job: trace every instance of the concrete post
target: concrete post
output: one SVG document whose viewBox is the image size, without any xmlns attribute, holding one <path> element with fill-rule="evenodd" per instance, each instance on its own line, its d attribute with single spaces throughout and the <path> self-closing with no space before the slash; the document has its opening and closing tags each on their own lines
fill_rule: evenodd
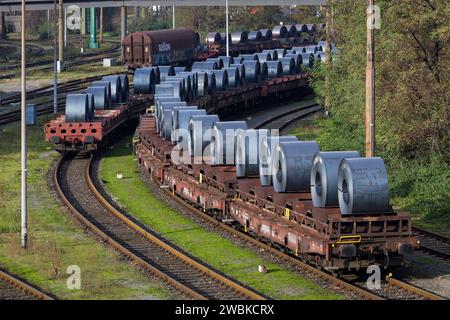
<svg viewBox="0 0 450 320">
<path fill-rule="evenodd" d="M 99 42 L 102 43 L 103 41 L 103 7 L 100 7 L 99 26 Z"/>
<path fill-rule="evenodd" d="M 0 14 L 0 40 L 2 40 L 6 38 L 6 29 L 5 16 L 3 11 L 1 11 Z"/>
<path fill-rule="evenodd" d="M 60 72 L 64 70 L 64 53 L 63 28 L 64 24 L 63 20 L 64 6 L 63 0 L 59 0 L 58 21 L 58 46 L 59 50 L 58 59 L 58 71 Z"/>
<path fill-rule="evenodd" d="M 81 35 L 85 35 L 86 33 L 86 8 L 81 8 Z"/>
<path fill-rule="evenodd" d="M 121 44 L 122 44 L 125 37 L 126 37 L 127 31 L 127 7 L 122 5 L 120 13 L 121 15 Z M 122 45 L 121 56 L 121 60 L 123 63 L 124 59 L 124 51 L 125 49 Z"/>
<path fill-rule="evenodd" d="M 365 122 L 366 130 L 366 157 L 375 157 L 375 65 L 374 61 L 375 41 L 374 23 L 375 15 L 373 11 L 374 5 L 374 0 L 367 0 L 368 4 L 367 13 L 368 17 L 367 30 L 367 50 L 366 73 L 366 118 Z"/>
</svg>

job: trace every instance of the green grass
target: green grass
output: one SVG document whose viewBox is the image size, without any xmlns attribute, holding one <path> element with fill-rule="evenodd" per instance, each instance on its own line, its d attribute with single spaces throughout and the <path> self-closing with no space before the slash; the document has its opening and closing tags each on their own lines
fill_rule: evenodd
<svg viewBox="0 0 450 320">
<path fill-rule="evenodd" d="M 387 165 L 391 196 L 391 202 L 396 209 L 412 211 L 414 224 L 449 235 L 450 223 L 450 165 L 439 156 L 433 156 L 429 161 L 411 160 L 393 158 L 385 155 L 379 150 Z M 345 126 L 338 123 L 332 118 L 325 118 L 321 117 L 314 120 L 301 122 L 288 133 L 298 135 L 300 140 L 317 140 L 323 151 L 340 150 L 357 150 L 364 154 L 362 149 L 364 145 L 364 133 L 360 134 L 350 130 Z"/>
<path fill-rule="evenodd" d="M 286 271 L 280 265 L 268 262 L 260 257 L 252 250 L 240 247 L 229 240 L 213 232 L 209 232 L 192 220 L 171 209 L 162 201 L 151 194 L 139 175 L 137 164 L 132 154 L 132 150 L 129 145 L 130 137 L 124 137 L 107 156 L 102 159 L 100 171 L 100 178 L 105 182 L 105 186 L 109 193 L 118 200 L 127 211 L 154 230 L 203 261 L 207 262 L 219 270 L 276 299 L 342 299 L 343 297 L 322 288 L 318 285 L 292 272 Z M 266 274 L 260 274 L 257 270 L 259 264 L 265 264 L 270 271 Z M 120 170 L 124 175 L 124 179 L 120 180 L 116 179 L 116 174 Z"/>
<path fill-rule="evenodd" d="M 46 174 L 57 155 L 54 151 L 49 150 L 47 145 L 43 140 L 42 128 L 45 118 L 41 116 L 38 126 L 28 126 L 28 205 L 30 242 L 27 250 L 23 250 L 20 245 L 20 140 L 18 123 L 0 129 L 0 163 L 1 168 L 0 185 L 0 266 L 55 294 L 62 299 L 134 299 L 147 298 L 168 299 L 172 296 L 160 283 L 153 282 L 131 265 L 118 254 L 93 240 L 67 213 L 62 211 L 51 195 L 47 183 Z M 69 265 L 78 265 L 81 270 L 81 290 L 69 290 L 66 286 L 67 277 L 66 270 Z"/>
</svg>

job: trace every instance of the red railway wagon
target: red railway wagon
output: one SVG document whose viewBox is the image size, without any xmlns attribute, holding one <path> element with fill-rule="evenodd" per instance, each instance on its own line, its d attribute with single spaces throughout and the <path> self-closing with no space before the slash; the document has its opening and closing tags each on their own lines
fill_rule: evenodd
<svg viewBox="0 0 450 320">
<path fill-rule="evenodd" d="M 147 105 L 145 102 L 132 102 L 119 105 L 116 109 L 102 110 L 95 110 L 95 116 L 93 121 L 85 122 L 67 122 L 64 114 L 53 120 L 52 120 L 44 126 L 45 141 L 55 144 L 55 149 L 61 152 L 72 151 L 78 151 L 82 150 L 89 151 L 97 150 L 102 145 L 108 142 L 111 136 L 120 126 L 133 119 L 137 119 L 138 115 L 142 113 Z"/>
<path fill-rule="evenodd" d="M 139 131 L 139 138 L 136 147 L 137 158 L 142 169 L 180 198 L 225 222 L 237 224 L 246 232 L 264 240 L 283 250 L 288 251 L 322 268 L 339 273 L 345 270 L 359 270 L 373 264 L 377 264 L 386 268 L 404 264 L 403 256 L 419 246 L 419 242 L 412 235 L 410 214 L 405 212 L 389 212 L 350 216 L 342 216 L 338 208 L 316 208 L 312 206 L 311 196 L 310 192 L 292 193 L 275 193 L 271 187 L 261 187 L 256 178 L 236 178 L 235 167 L 225 166 L 211 166 L 205 163 L 194 165 L 176 165 L 171 160 L 172 145 L 160 137 L 155 131 L 154 118 L 150 116 L 142 116 Z"/>
</svg>

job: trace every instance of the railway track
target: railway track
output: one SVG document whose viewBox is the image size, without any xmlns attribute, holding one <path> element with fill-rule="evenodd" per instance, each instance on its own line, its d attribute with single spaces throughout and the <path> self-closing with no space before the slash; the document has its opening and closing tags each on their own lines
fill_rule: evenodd
<svg viewBox="0 0 450 320">
<path fill-rule="evenodd" d="M 442 259 L 450 263 L 450 239 L 442 235 L 437 234 L 417 227 L 413 227 L 413 233 L 418 237 L 421 242 L 420 250 L 424 252 L 432 255 Z"/>
<path fill-rule="evenodd" d="M 319 111 L 323 108 L 316 103 L 303 106 L 296 109 L 281 113 L 263 121 L 255 125 L 254 129 L 276 129 L 281 130 L 297 120 Z"/>
<path fill-rule="evenodd" d="M 9 273 L 4 270 L 0 269 L 0 300 L 54 300 L 54 298 L 46 293 L 40 289 Z"/>
<path fill-rule="evenodd" d="M 266 297 L 221 274 L 217 271 L 183 252 L 156 234 L 142 226 L 125 214 L 119 211 L 108 202 L 97 189 L 91 178 L 91 169 L 92 159 L 80 156 L 68 155 L 60 160 L 55 168 L 54 182 L 57 193 L 63 202 L 70 210 L 77 220 L 104 242 L 111 246 L 138 265 L 148 271 L 191 298 L 198 299 L 265 299 Z"/>
</svg>

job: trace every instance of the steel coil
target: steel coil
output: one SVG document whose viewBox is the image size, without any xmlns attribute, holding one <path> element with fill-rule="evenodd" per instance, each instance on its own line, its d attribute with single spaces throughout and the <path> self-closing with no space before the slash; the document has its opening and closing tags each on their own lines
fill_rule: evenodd
<svg viewBox="0 0 450 320">
<path fill-rule="evenodd" d="M 262 35 L 262 39 L 260 40 L 267 41 L 272 39 L 272 30 L 268 29 L 262 29 L 258 30 L 260 31 Z"/>
<path fill-rule="evenodd" d="M 222 44 L 226 44 L 226 33 L 220 33 L 222 42 Z M 228 39 L 230 45 L 232 42 L 231 35 L 232 34 L 228 33 Z"/>
<path fill-rule="evenodd" d="M 291 37 L 296 37 L 297 35 L 297 30 L 296 26 L 292 24 L 293 25 L 285 25 L 287 30 L 288 35 L 286 36 Z"/>
<path fill-rule="evenodd" d="M 228 85 L 228 74 L 226 70 L 212 70 L 215 76 L 215 85 L 216 85 L 215 89 L 218 91 L 223 91 L 227 89 Z"/>
<path fill-rule="evenodd" d="M 325 51 L 327 43 L 326 41 L 319 41 L 318 44 L 318 46 L 321 46 L 323 50 L 324 51 Z M 334 43 L 330 43 L 331 49 L 332 50 L 334 50 L 336 48 Z"/>
<path fill-rule="evenodd" d="M 190 157 L 191 156 L 199 157 L 203 156 L 203 152 L 210 142 L 211 134 L 211 129 L 214 123 L 220 121 L 219 117 L 216 115 L 192 115 L 190 119 L 188 128 L 189 134 L 188 148 Z"/>
<path fill-rule="evenodd" d="M 278 61 L 269 61 L 265 62 L 266 66 L 267 64 L 268 78 L 274 78 L 282 76 L 283 72 L 283 67 L 281 61 L 277 60 Z"/>
<path fill-rule="evenodd" d="M 119 77 L 121 81 L 122 95 L 121 93 L 122 100 L 121 102 L 123 103 L 128 101 L 129 95 L 129 90 L 130 90 L 129 86 L 129 82 L 128 75 L 124 74 L 120 75 L 119 76 Z"/>
<path fill-rule="evenodd" d="M 306 52 L 306 47 L 304 46 L 300 46 L 296 47 L 293 47 L 291 48 L 296 51 L 294 52 L 298 54 Z"/>
<path fill-rule="evenodd" d="M 173 103 L 182 102 L 179 97 L 167 96 L 155 96 L 154 101 L 155 101 L 154 108 L 155 117 L 156 121 L 155 120 L 156 126 L 156 132 L 159 132 L 159 111 L 161 108 L 161 104 L 166 103 Z"/>
<path fill-rule="evenodd" d="M 278 52 L 275 50 L 271 49 L 267 49 L 265 50 L 264 50 L 260 53 L 268 53 L 270 56 L 270 60 L 268 61 L 273 60 L 277 60 L 278 58 Z M 261 60 L 258 61 L 262 62 Z"/>
<path fill-rule="evenodd" d="M 163 82 L 166 83 L 177 82 L 181 82 L 182 86 L 182 93 L 180 96 L 181 100 L 186 100 L 187 98 L 186 96 L 189 89 L 190 88 L 186 78 L 179 75 L 177 76 L 167 76 L 165 81 Z"/>
<path fill-rule="evenodd" d="M 245 84 L 245 76 L 246 78 L 245 65 L 243 64 L 231 64 L 230 67 L 234 67 L 238 68 L 239 72 L 239 76 L 241 85 Z"/>
<path fill-rule="evenodd" d="M 307 28 L 306 24 L 297 24 L 295 25 L 298 33 L 307 33 L 308 31 L 308 26 Z"/>
<path fill-rule="evenodd" d="M 197 91 L 196 95 L 199 97 L 203 97 L 208 95 L 208 77 L 207 73 L 203 71 L 199 71 L 198 73 L 197 71 Z"/>
<path fill-rule="evenodd" d="M 161 79 L 160 75 L 160 71 L 158 67 L 156 66 L 145 66 L 147 67 L 142 67 L 142 69 L 151 70 L 153 70 L 155 78 L 155 84 L 156 84 L 160 83 Z"/>
<path fill-rule="evenodd" d="M 189 111 L 198 110 L 198 106 L 181 106 L 177 107 L 173 107 L 172 110 L 171 118 L 170 139 L 173 144 L 175 144 L 178 140 L 178 130 L 177 132 L 178 126 L 178 112 L 181 111 Z"/>
<path fill-rule="evenodd" d="M 268 186 L 272 185 L 272 181 L 273 165 L 272 156 L 274 156 L 274 160 L 276 163 L 277 155 L 275 151 L 277 147 L 280 142 L 294 141 L 298 141 L 295 136 L 268 136 L 266 137 L 262 136 L 259 143 L 259 170 L 260 182 L 262 186 Z"/>
<path fill-rule="evenodd" d="M 175 70 L 173 66 L 158 66 L 158 67 L 160 74 L 160 78 L 161 82 L 165 80 L 167 76 L 174 76 L 175 74 Z"/>
<path fill-rule="evenodd" d="M 294 59 L 295 69 L 296 73 L 300 72 L 301 68 L 301 66 L 303 62 L 302 54 L 288 54 L 284 57 L 286 58 L 290 58 Z"/>
<path fill-rule="evenodd" d="M 69 94 L 66 96 L 65 117 L 66 122 L 86 122 L 88 118 L 88 98 L 87 94 Z"/>
<path fill-rule="evenodd" d="M 188 133 L 189 123 L 191 116 L 196 115 L 206 115 L 206 110 L 202 109 L 198 109 L 196 110 L 180 110 L 176 111 L 176 116 L 173 116 L 173 129 L 172 142 L 175 143 L 181 142 L 183 135 Z M 189 141 L 185 141 L 186 145 Z M 187 150 L 187 144 L 186 147 Z M 174 113 L 174 108 L 173 111 Z"/>
<path fill-rule="evenodd" d="M 268 67 L 267 62 L 263 62 L 265 63 L 260 64 L 261 68 L 259 76 L 259 80 L 262 81 L 266 80 L 268 77 Z"/>
<path fill-rule="evenodd" d="M 168 95 L 175 97 L 179 97 L 181 101 L 186 100 L 186 91 L 184 87 L 185 85 L 183 79 L 168 79 L 159 85 L 158 89 L 160 93 L 158 93 L 159 96 Z M 170 87 L 172 87 L 171 91 Z M 156 91 L 156 86 L 155 89 Z"/>
<path fill-rule="evenodd" d="M 239 68 L 235 67 L 228 67 L 223 69 L 224 70 L 227 72 L 228 83 L 228 87 L 238 87 L 240 84 L 241 83 L 240 78 Z"/>
<path fill-rule="evenodd" d="M 314 45 L 312 46 L 308 46 L 304 47 L 304 53 L 311 53 L 315 54 L 318 50 L 318 47 Z"/>
<path fill-rule="evenodd" d="M 306 67 L 307 68 L 311 68 L 314 64 L 314 55 L 311 53 L 303 53 L 301 54 L 302 60 L 302 66 Z"/>
<path fill-rule="evenodd" d="M 222 59 L 224 67 L 228 67 L 232 64 L 234 64 L 234 58 L 231 56 L 221 56 L 220 58 Z"/>
<path fill-rule="evenodd" d="M 279 193 L 288 192 L 299 192 L 311 189 L 310 188 L 310 177 L 313 158 L 316 153 L 320 151 L 319 145 L 314 141 L 296 141 L 292 142 L 280 142 L 275 152 L 277 155 L 277 161 L 274 162 L 273 181 L 274 191 Z"/>
<path fill-rule="evenodd" d="M 245 79 L 246 83 L 251 83 L 258 82 L 259 80 L 261 70 L 260 63 L 257 61 L 250 61 L 244 60 L 243 64 L 245 68 Z"/>
<path fill-rule="evenodd" d="M 238 63 L 243 63 L 245 61 L 254 61 L 254 60 L 258 61 L 258 56 L 255 54 L 240 54 L 237 58 L 239 59 Z"/>
<path fill-rule="evenodd" d="M 95 117 L 95 105 L 94 98 L 93 94 L 89 93 L 87 93 L 88 105 L 87 121 L 93 121 Z"/>
<path fill-rule="evenodd" d="M 133 81 L 134 83 L 134 93 L 137 94 L 149 94 L 154 93 L 154 89 L 156 84 L 156 78 L 154 69 L 147 69 L 141 68 L 135 70 Z"/>
<path fill-rule="evenodd" d="M 268 129 L 261 129 L 259 130 L 252 129 L 248 130 L 240 130 L 237 135 L 236 140 L 235 156 L 236 162 L 236 173 L 237 177 L 244 177 L 257 176 L 259 173 L 259 159 L 260 141 L 267 138 L 270 133 Z"/>
<path fill-rule="evenodd" d="M 314 62 L 317 63 L 315 62 L 320 62 L 325 63 L 326 57 L 326 56 L 325 52 L 321 51 L 317 51 L 314 55 Z"/>
<path fill-rule="evenodd" d="M 121 93 L 122 95 L 121 81 L 118 75 L 113 75 L 109 76 L 104 76 L 101 80 L 110 82 L 111 90 L 111 102 L 114 103 L 119 103 L 123 100 L 122 99 Z"/>
<path fill-rule="evenodd" d="M 216 62 L 217 64 L 217 68 L 215 69 L 222 69 L 224 66 L 224 60 L 223 62 L 222 57 L 218 57 L 216 58 L 209 58 L 205 61 L 208 62 Z"/>
<path fill-rule="evenodd" d="M 109 81 L 100 80 L 98 81 L 93 81 L 91 84 L 91 86 L 105 86 L 106 88 L 107 95 L 107 99 L 106 103 L 105 108 L 109 108 L 112 104 L 111 93 L 111 85 L 109 82 Z"/>
<path fill-rule="evenodd" d="M 175 107 L 186 106 L 186 102 L 182 101 L 183 102 L 163 102 L 159 104 L 159 109 L 156 118 L 157 130 L 160 134 L 161 137 L 163 134 L 163 125 L 164 115 L 166 110 L 171 110 Z M 170 115 L 171 117 L 171 112 Z"/>
<path fill-rule="evenodd" d="M 282 57 L 284 58 L 280 58 L 279 61 L 282 65 L 283 75 L 291 75 L 296 73 L 296 67 L 294 58 L 290 57 Z"/>
<path fill-rule="evenodd" d="M 380 213 L 392 211 L 389 205 L 389 189 L 387 173 L 383 159 L 378 157 L 364 158 L 346 159 L 342 160 L 339 167 L 338 186 L 338 197 L 340 210 L 343 215 L 371 213 Z"/>
<path fill-rule="evenodd" d="M 248 129 L 246 121 L 219 121 L 214 123 L 212 127 L 210 149 L 211 165 L 235 165 L 235 152 L 236 136 L 240 130 L 244 130 Z"/>
<path fill-rule="evenodd" d="M 286 27 L 287 26 L 281 25 L 283 26 L 275 26 L 272 30 L 272 37 L 275 38 L 284 38 L 288 36 L 288 31 Z"/>
<path fill-rule="evenodd" d="M 307 29 L 309 33 L 312 33 L 317 31 L 317 28 L 315 24 L 306 24 Z"/>
<path fill-rule="evenodd" d="M 189 100 L 193 99 L 194 82 L 193 75 L 189 73 L 183 72 L 184 73 L 179 73 L 175 76 L 174 80 L 176 77 L 180 78 L 184 78 L 185 80 L 186 85 L 185 92 L 185 97 L 186 101 L 191 101 Z"/>
<path fill-rule="evenodd" d="M 94 108 L 98 110 L 108 109 L 108 105 L 107 88 L 104 86 L 91 86 L 93 87 L 89 87 L 86 89 L 86 93 L 92 94 L 94 98 Z"/>
<path fill-rule="evenodd" d="M 202 62 L 194 62 L 191 69 L 193 70 L 191 71 L 207 71 L 214 70 L 218 69 L 218 65 L 217 62 L 213 61 L 204 61 Z"/>
<path fill-rule="evenodd" d="M 261 41 L 262 39 L 262 35 L 261 31 L 252 31 L 248 33 L 248 41 Z"/>
<path fill-rule="evenodd" d="M 175 75 L 177 75 L 181 72 L 182 72 L 186 71 L 186 67 L 174 67 Z"/>
<path fill-rule="evenodd" d="M 185 72 L 181 72 L 180 75 L 189 75 L 191 78 L 191 91 L 192 99 L 193 99 L 197 98 L 198 84 L 198 75 L 197 71 L 189 71 L 191 72 L 186 71 Z"/>
<path fill-rule="evenodd" d="M 248 37 L 248 33 L 245 31 L 236 31 L 231 34 L 231 43 L 235 44 L 247 42 Z"/>
<path fill-rule="evenodd" d="M 261 52 L 263 53 L 256 53 L 255 56 L 259 59 L 257 60 L 261 63 L 268 61 L 270 61 L 272 60 L 271 53 L 265 52 Z"/>
<path fill-rule="evenodd" d="M 208 77 L 208 93 L 211 93 L 215 91 L 216 89 L 216 79 L 215 74 L 211 71 L 207 72 L 206 73 Z"/>
<path fill-rule="evenodd" d="M 220 44 L 222 42 L 222 38 L 220 33 L 216 32 L 208 32 L 206 38 L 206 43 L 209 44 Z"/>
<path fill-rule="evenodd" d="M 319 152 L 314 156 L 310 179 L 312 200 L 315 207 L 333 207 L 338 206 L 338 180 L 339 168 L 341 161 L 345 158 L 359 158 L 360 156 L 357 151 L 333 151 L 331 152 Z"/>
<path fill-rule="evenodd" d="M 290 50 L 286 50 L 286 54 L 283 56 L 286 56 L 288 54 L 295 54 L 298 52 L 294 49 L 288 49 Z"/>
<path fill-rule="evenodd" d="M 277 59 L 272 58 L 274 59 L 271 60 L 276 60 L 281 58 L 285 56 L 287 52 L 287 50 L 283 48 L 279 48 L 274 50 L 276 53 Z"/>
</svg>

